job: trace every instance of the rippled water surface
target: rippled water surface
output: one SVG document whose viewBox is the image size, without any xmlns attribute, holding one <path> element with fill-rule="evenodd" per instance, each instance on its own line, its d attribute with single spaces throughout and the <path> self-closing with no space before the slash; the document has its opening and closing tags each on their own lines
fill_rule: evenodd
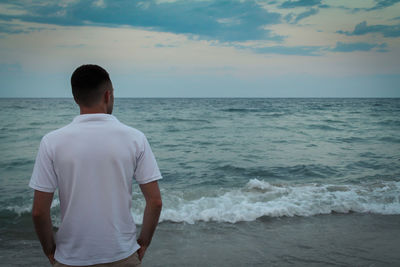
<svg viewBox="0 0 400 267">
<path fill-rule="evenodd" d="M 149 140 L 164 178 L 160 183 L 164 199 L 164 207 L 160 221 L 195 224 L 200 223 L 229 223 L 254 222 L 263 218 L 279 218 L 295 216 L 308 217 L 323 214 L 348 214 L 352 212 L 359 214 L 400 215 L 400 99 L 232 99 L 116 99 L 113 113 L 120 121 L 145 133 Z M 30 211 L 32 192 L 28 185 L 40 139 L 46 133 L 70 122 L 78 113 L 78 109 L 71 99 L 0 99 L 0 154 L 0 212 L 3 232 L 9 230 L 10 225 L 21 227 L 31 223 L 26 217 Z M 133 217 L 140 224 L 144 204 L 139 191 L 135 186 Z M 53 204 L 54 224 L 58 224 L 58 203 L 56 198 Z"/>
</svg>

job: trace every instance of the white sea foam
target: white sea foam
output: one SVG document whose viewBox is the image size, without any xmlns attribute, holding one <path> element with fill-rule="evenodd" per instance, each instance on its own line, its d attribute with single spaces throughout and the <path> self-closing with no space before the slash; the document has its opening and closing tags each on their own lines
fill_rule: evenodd
<svg viewBox="0 0 400 267">
<path fill-rule="evenodd" d="M 14 205 L 12 206 L 8 206 L 4 209 L 10 211 L 11 211 L 19 215 L 21 215 L 21 214 L 30 212 L 32 208 L 32 205 L 26 205 L 22 206 Z"/>
<path fill-rule="evenodd" d="M 32 208 L 32 202 L 30 201 L 29 203 L 21 206 L 17 205 L 10 205 L 5 207 L 5 210 L 11 211 L 19 215 L 19 216 L 23 214 L 23 213 L 27 213 L 31 212 Z M 54 208 L 59 206 L 59 200 L 58 198 L 54 198 L 51 205 L 51 208 Z"/>
<path fill-rule="evenodd" d="M 219 194 L 215 192 L 214 196 L 205 196 L 194 198 L 191 194 L 190 198 L 183 196 L 182 192 L 172 191 L 166 191 L 163 195 L 163 209 L 159 221 L 184 222 L 192 224 L 198 221 L 209 221 L 234 223 L 242 221 L 252 221 L 264 216 L 274 217 L 291 216 L 311 216 L 321 214 L 356 212 L 391 215 L 400 214 L 400 182 L 380 182 L 356 185 L 310 184 L 273 184 L 257 179 L 251 179 L 243 188 L 227 190 Z M 132 214 L 136 223 L 141 224 L 144 206 L 144 201 L 140 192 L 135 192 Z M 4 209 L 20 214 L 31 212 L 31 203 L 20 206 L 8 206 Z M 55 198 L 52 204 L 52 208 L 59 209 L 59 199 Z M 52 217 L 56 226 L 59 225 L 59 218 Z"/>
<path fill-rule="evenodd" d="M 287 216 L 309 216 L 321 214 L 357 212 L 362 213 L 389 214 L 400 214 L 400 182 L 385 182 L 361 185 L 325 185 L 318 184 L 296 185 L 275 185 L 252 178 L 243 189 L 232 190 L 215 197 L 203 197 L 193 200 L 186 200 L 176 195 L 164 194 L 164 205 L 160 221 L 183 222 L 192 224 L 198 221 L 210 221 L 235 223 L 241 221 L 252 221 L 264 216 L 276 217 Z M 136 209 L 132 212 L 136 222 L 141 223 L 143 209 Z"/>
<path fill-rule="evenodd" d="M 10 205 L 5 207 L 5 210 L 7 210 L 17 214 L 19 216 L 24 215 L 22 214 L 30 213 L 32 210 L 32 199 L 30 202 L 20 206 L 18 205 Z M 53 214 L 52 215 L 52 220 L 54 224 L 54 226 L 58 227 L 60 225 L 60 221 L 61 219 L 57 216 Z M 58 198 L 54 198 L 52 202 L 51 207 L 53 209 L 58 209 L 59 207 L 59 200 Z"/>
</svg>

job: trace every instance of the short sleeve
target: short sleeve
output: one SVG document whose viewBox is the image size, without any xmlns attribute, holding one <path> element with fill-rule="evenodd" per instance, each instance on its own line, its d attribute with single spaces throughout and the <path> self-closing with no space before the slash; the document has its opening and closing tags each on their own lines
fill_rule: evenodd
<svg viewBox="0 0 400 267">
<path fill-rule="evenodd" d="M 149 143 L 146 137 L 143 134 L 143 144 L 141 150 L 136 158 L 136 165 L 134 174 L 136 181 L 140 184 L 145 184 L 162 178 L 161 174 L 159 169 L 154 155 L 152 151 Z"/>
<path fill-rule="evenodd" d="M 29 185 L 32 188 L 39 191 L 48 192 L 54 192 L 57 187 L 57 178 L 56 174 L 54 170 L 53 162 L 49 153 L 48 145 L 44 136 L 40 143 L 39 150 L 36 159 L 33 171 Z"/>
</svg>

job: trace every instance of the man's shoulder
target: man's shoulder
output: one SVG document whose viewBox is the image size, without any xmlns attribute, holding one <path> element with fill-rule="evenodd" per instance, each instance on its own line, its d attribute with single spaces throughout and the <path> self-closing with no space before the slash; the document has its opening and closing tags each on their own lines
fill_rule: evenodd
<svg viewBox="0 0 400 267">
<path fill-rule="evenodd" d="M 141 131 L 137 129 L 119 121 L 118 120 L 118 125 L 119 125 L 121 130 L 125 131 L 130 134 L 134 135 L 138 137 L 145 137 L 144 133 Z"/>
<path fill-rule="evenodd" d="M 80 128 L 74 123 L 72 122 L 62 127 L 54 130 L 53 130 L 44 135 L 43 138 L 46 142 L 50 142 L 50 143 L 59 141 L 61 139 L 70 137 L 71 134 L 76 135 L 76 134 L 80 135 Z M 114 132 L 116 131 L 120 133 L 124 133 L 123 135 L 131 137 L 135 139 L 141 139 L 146 138 L 144 133 L 138 129 L 130 126 L 124 123 L 123 123 L 116 119 L 116 120 L 112 121 L 112 124 L 105 124 L 105 132 L 111 133 L 109 132 Z"/>
<path fill-rule="evenodd" d="M 69 123 L 59 128 L 53 130 L 45 134 L 44 137 L 49 138 L 53 138 L 63 134 L 63 133 L 68 132 L 71 128 L 73 124 L 72 122 Z"/>
<path fill-rule="evenodd" d="M 57 129 L 51 131 L 47 133 L 43 136 L 43 139 L 47 140 L 51 140 L 58 137 L 64 133 L 64 132 L 68 131 L 68 128 L 70 128 L 71 123 L 70 123 L 66 125 Z"/>
</svg>

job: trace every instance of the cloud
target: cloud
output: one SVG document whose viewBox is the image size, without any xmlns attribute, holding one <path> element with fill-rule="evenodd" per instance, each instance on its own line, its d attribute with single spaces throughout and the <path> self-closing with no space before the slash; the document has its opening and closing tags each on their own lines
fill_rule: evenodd
<svg viewBox="0 0 400 267">
<path fill-rule="evenodd" d="M 56 45 L 57 48 L 62 48 L 73 49 L 77 49 L 85 47 L 87 47 L 87 45 L 83 44 L 74 44 L 72 45 L 65 44 L 61 45 Z"/>
<path fill-rule="evenodd" d="M 159 48 L 173 48 L 178 47 L 178 45 L 172 44 L 166 44 L 158 43 L 154 45 L 154 47 Z"/>
<path fill-rule="evenodd" d="M 297 14 L 299 15 L 294 15 L 293 13 L 289 13 L 289 14 L 285 16 L 285 20 L 291 23 L 296 23 L 303 19 L 316 14 L 320 11 L 319 10 L 315 8 L 312 8 L 304 12 Z"/>
<path fill-rule="evenodd" d="M 98 0 L 93 2 L 92 1 L 92 5 L 95 7 L 100 8 L 105 8 L 107 7 L 105 1 L 103 0 Z"/>
<path fill-rule="evenodd" d="M 366 21 L 363 21 L 355 26 L 354 30 L 352 32 L 339 30 L 337 33 L 344 34 L 349 36 L 358 35 L 363 35 L 371 33 L 380 33 L 385 37 L 392 37 L 390 38 L 400 37 L 400 24 L 396 25 L 370 25 L 368 26 Z"/>
<path fill-rule="evenodd" d="M 26 11 L 24 9 L 11 4 L 4 3 L 0 3 L 0 14 L 18 15 L 21 15 L 26 13 Z"/>
<path fill-rule="evenodd" d="M 32 26 L 27 27 L 24 25 L 22 25 L 19 23 L 10 22 L 0 21 L 0 35 L 1 33 L 10 34 L 18 34 L 29 33 L 35 31 L 40 31 L 44 29 L 44 27 L 30 27 Z"/>
<path fill-rule="evenodd" d="M 271 46 L 267 47 L 252 47 L 249 49 L 255 53 L 262 54 L 272 54 L 289 55 L 310 56 L 319 56 L 322 49 L 322 47 L 318 46 L 291 46 L 293 47 L 285 46 Z M 248 49 L 248 47 L 245 47 L 241 46 L 243 47 L 238 47 L 236 48 L 241 48 Z"/>
<path fill-rule="evenodd" d="M 368 11 L 369 11 L 381 9 L 392 6 L 393 5 L 400 2 L 400 0 L 375 0 L 376 3 L 374 7 L 365 9 Z"/>
<path fill-rule="evenodd" d="M 279 7 L 284 8 L 289 8 L 306 7 L 310 7 L 321 4 L 321 0 L 300 0 L 294 1 L 290 0 L 282 3 Z"/>
<path fill-rule="evenodd" d="M 400 0 L 375 0 L 375 5 L 371 7 L 367 8 L 364 7 L 350 8 L 342 6 L 339 7 L 343 9 L 349 10 L 354 13 L 356 12 L 365 11 L 373 11 L 383 9 L 394 5 L 400 2 Z"/>
<path fill-rule="evenodd" d="M 25 33 L 30 32 L 24 29 L 21 29 L 18 25 L 9 23 L 1 23 L 0 26 L 0 33 L 17 34 L 21 33 Z"/>
<path fill-rule="evenodd" d="M 336 52 L 345 52 L 364 51 L 370 51 L 376 47 L 376 51 L 381 52 L 387 52 L 387 44 L 385 43 L 380 44 L 368 43 L 362 42 L 348 43 L 337 42 L 335 47 L 331 49 L 331 51 Z"/>
<path fill-rule="evenodd" d="M 18 19 L 24 21 L 69 26 L 96 25 L 115 27 L 125 26 L 142 27 L 150 30 L 168 32 L 179 34 L 185 34 L 190 37 L 197 36 L 202 39 L 226 42 L 257 40 L 267 40 L 282 41 L 283 37 L 274 34 L 264 26 L 280 23 L 282 16 L 278 13 L 268 11 L 254 0 L 246 1 L 222 1 L 218 0 L 208 1 L 199 1 L 193 0 L 172 2 L 168 1 L 140 1 L 136 0 L 102 1 L 77 1 L 62 5 L 57 1 L 44 2 L 15 0 L 9 2 L 17 8 L 24 8 L 26 14 L 0 14 L 0 20 Z"/>
</svg>

